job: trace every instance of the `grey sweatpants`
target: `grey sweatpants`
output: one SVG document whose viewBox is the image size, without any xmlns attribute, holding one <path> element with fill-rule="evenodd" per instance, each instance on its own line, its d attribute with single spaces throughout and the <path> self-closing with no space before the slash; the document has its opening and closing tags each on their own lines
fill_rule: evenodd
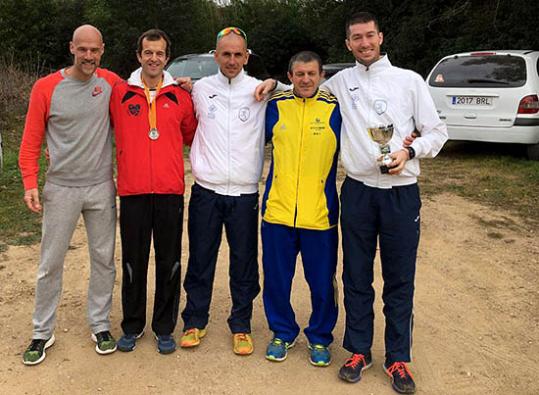
<svg viewBox="0 0 539 395">
<path fill-rule="evenodd" d="M 62 283 L 64 260 L 67 250 L 78 220 L 82 212 L 87 233 L 91 272 L 88 293 L 88 320 L 93 334 L 110 329 L 109 317 L 115 274 L 114 256 L 116 223 L 116 211 L 115 188 L 113 181 L 108 181 L 100 184 L 83 187 L 71 187 L 61 186 L 47 182 L 43 190 L 43 213 L 41 255 L 37 277 L 35 308 L 33 319 L 33 339 L 47 339 L 52 336 L 55 325 L 57 308 L 62 289 Z"/>
</svg>

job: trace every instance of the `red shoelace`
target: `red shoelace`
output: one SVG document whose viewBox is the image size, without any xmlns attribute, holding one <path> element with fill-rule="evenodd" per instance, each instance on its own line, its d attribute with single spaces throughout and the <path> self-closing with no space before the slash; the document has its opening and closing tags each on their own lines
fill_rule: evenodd
<svg viewBox="0 0 539 395">
<path fill-rule="evenodd" d="M 387 369 L 388 373 L 392 375 L 396 370 L 401 378 L 405 378 L 407 374 L 408 375 L 413 379 L 413 377 L 411 373 L 406 364 L 407 363 L 401 362 L 395 362 Z"/>
<path fill-rule="evenodd" d="M 353 354 L 351 358 L 350 358 L 345 362 L 345 366 L 348 367 L 356 368 L 359 363 L 362 362 L 366 366 L 367 364 L 365 358 L 366 357 L 362 354 Z"/>
</svg>

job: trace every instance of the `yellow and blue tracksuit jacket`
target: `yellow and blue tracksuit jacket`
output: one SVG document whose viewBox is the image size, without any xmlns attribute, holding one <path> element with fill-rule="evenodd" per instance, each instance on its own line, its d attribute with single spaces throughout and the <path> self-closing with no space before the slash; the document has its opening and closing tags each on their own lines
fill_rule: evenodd
<svg viewBox="0 0 539 395">
<path fill-rule="evenodd" d="M 265 133 L 266 143 L 271 141 L 273 145 L 272 161 L 266 184 L 262 208 L 263 220 L 269 223 L 314 230 L 326 230 L 336 225 L 338 221 L 339 205 L 336 187 L 336 175 L 338 155 L 340 144 L 341 116 L 337 99 L 332 95 L 319 89 L 312 98 L 300 98 L 291 91 L 280 92 L 273 95 L 267 105 Z"/>
</svg>

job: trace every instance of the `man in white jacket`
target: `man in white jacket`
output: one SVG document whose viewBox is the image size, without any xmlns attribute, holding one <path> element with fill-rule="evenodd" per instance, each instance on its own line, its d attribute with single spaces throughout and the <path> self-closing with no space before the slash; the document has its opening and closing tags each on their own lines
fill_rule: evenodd
<svg viewBox="0 0 539 395">
<path fill-rule="evenodd" d="M 188 217 L 189 259 L 184 285 L 187 295 L 187 304 L 181 315 L 184 321 L 184 333 L 179 344 L 183 347 L 193 347 L 200 344 L 200 339 L 206 334 L 217 256 L 224 224 L 230 249 L 230 284 L 232 307 L 228 322 L 233 338 L 233 351 L 239 355 L 250 355 L 253 351 L 250 322 L 252 316 L 253 300 L 260 291 L 257 255 L 258 247 L 258 185 L 263 163 L 265 101 L 259 102 L 254 99 L 253 92 L 260 81 L 247 75 L 243 69 L 249 58 L 245 33 L 237 27 L 229 27 L 222 30 L 217 36 L 215 59 L 219 66 L 218 74 L 199 80 L 194 86 L 192 94 L 198 120 L 198 126 L 193 143 L 190 157 L 195 183 L 192 188 Z"/>
<path fill-rule="evenodd" d="M 437 155 L 447 139 L 446 126 L 439 118 L 425 83 L 417 73 L 392 66 L 387 55 L 380 52 L 383 36 L 373 15 L 363 12 L 352 16 L 346 24 L 346 45 L 357 60 L 355 67 L 341 71 L 323 85 L 339 99 L 343 121 L 341 148 L 341 156 L 347 176 L 341 190 L 341 220 L 343 243 L 343 276 L 346 316 L 344 347 L 353 354 L 340 369 L 339 377 L 345 381 L 356 382 L 360 380 L 362 371 L 372 365 L 371 349 L 373 338 L 373 264 L 378 240 L 382 264 L 384 313 L 386 319 L 385 338 L 386 349 L 384 369 L 391 379 L 393 387 L 399 393 L 415 393 L 415 383 L 407 365 L 411 358 L 414 283 L 417 251 L 420 234 L 420 200 L 417 179 L 419 172 L 419 158 L 431 158 Z M 369 137 L 368 128 L 392 126 L 394 131 L 390 144 L 392 162 L 388 164 L 389 172 L 383 173 L 377 160 L 380 156 L 380 146 Z M 407 148 L 401 148 L 401 142 L 415 130 L 421 133 Z"/>
</svg>

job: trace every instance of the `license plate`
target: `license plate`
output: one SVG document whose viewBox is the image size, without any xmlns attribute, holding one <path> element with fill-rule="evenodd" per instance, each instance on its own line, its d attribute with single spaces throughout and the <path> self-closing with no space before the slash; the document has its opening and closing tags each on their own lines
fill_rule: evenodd
<svg viewBox="0 0 539 395">
<path fill-rule="evenodd" d="M 493 102 L 493 97 L 477 96 L 451 96 L 451 105 L 455 105 L 484 106 L 492 106 Z"/>
</svg>

